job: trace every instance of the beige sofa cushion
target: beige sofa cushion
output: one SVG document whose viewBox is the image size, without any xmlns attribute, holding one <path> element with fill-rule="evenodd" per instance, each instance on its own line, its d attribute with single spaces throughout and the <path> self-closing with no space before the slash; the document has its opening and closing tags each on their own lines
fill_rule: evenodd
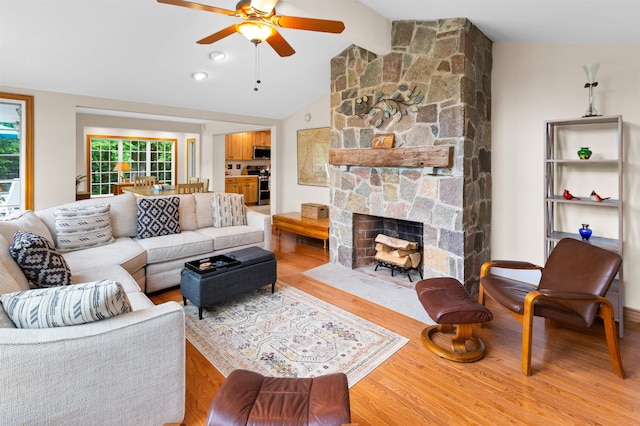
<svg viewBox="0 0 640 426">
<path fill-rule="evenodd" d="M 228 226 L 220 228 L 216 228 L 212 227 L 199 229 L 196 232 L 211 238 L 213 242 L 213 250 L 217 251 L 250 244 L 258 244 L 264 242 L 264 233 L 262 229 L 244 225 L 242 226 Z"/>
<path fill-rule="evenodd" d="M 113 243 L 98 247 L 71 252 L 64 253 L 63 255 L 74 276 L 79 272 L 101 267 L 105 264 L 107 258 L 110 265 L 119 265 L 131 274 L 143 268 L 147 262 L 147 258 L 144 248 L 133 239 L 126 237 L 121 238 L 117 238 Z"/>
<path fill-rule="evenodd" d="M 55 245 L 55 241 L 50 230 L 43 221 L 41 221 L 37 214 L 30 210 L 23 211 L 21 210 L 13 213 L 0 220 L 0 234 L 9 242 L 13 241 L 15 232 L 20 231 L 30 232 L 41 236 L 45 238 Z M 55 219 L 53 229 L 55 230 Z"/>
<path fill-rule="evenodd" d="M 196 206 L 195 199 L 193 194 L 181 194 L 176 196 L 180 197 L 179 212 L 179 223 L 181 231 L 192 231 L 197 230 L 198 226 L 196 218 Z"/>
<path fill-rule="evenodd" d="M 205 228 L 213 226 L 212 206 L 211 201 L 216 193 L 195 193 L 193 195 L 195 203 L 195 212 L 197 223 L 197 228 Z"/>
<path fill-rule="evenodd" d="M 131 193 L 125 193 L 114 197 L 104 198 L 103 197 L 83 200 L 37 211 L 36 214 L 45 224 L 55 239 L 55 229 L 56 219 L 54 213 L 57 209 L 73 207 L 91 206 L 108 203 L 110 206 L 110 211 L 112 231 L 115 238 L 126 237 L 124 236 L 133 237 L 137 235 L 137 223 L 136 196 Z"/>
<path fill-rule="evenodd" d="M 30 286 L 26 277 L 23 273 L 20 267 L 14 260 L 9 251 L 10 244 L 4 236 L 0 234 L 0 294 L 16 291 L 24 290 L 28 290 Z"/>
<path fill-rule="evenodd" d="M 105 279 L 116 281 L 121 284 L 126 294 L 129 295 L 141 291 L 140 287 L 128 272 L 122 267 L 115 265 L 101 265 L 75 273 L 73 275 L 72 280 L 73 284 L 85 283 Z"/>
<path fill-rule="evenodd" d="M 186 231 L 179 234 L 168 235 L 144 239 L 136 240 L 146 251 L 147 255 L 147 263 L 150 264 L 188 257 L 210 252 L 213 250 L 213 241 L 209 238 L 197 232 L 191 231 Z"/>
</svg>

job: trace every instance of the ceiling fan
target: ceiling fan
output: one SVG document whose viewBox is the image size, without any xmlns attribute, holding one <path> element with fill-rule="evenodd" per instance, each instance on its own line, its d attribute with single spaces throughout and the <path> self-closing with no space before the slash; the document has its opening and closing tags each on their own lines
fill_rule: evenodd
<svg viewBox="0 0 640 426">
<path fill-rule="evenodd" d="M 331 33 L 341 33 L 346 26 L 340 21 L 277 15 L 275 9 L 278 0 L 242 0 L 237 3 L 235 11 L 187 1 L 177 0 L 156 0 L 161 3 L 184 7 L 238 17 L 243 19 L 243 21 L 225 28 L 198 41 L 199 44 L 211 44 L 237 32 L 242 34 L 255 44 L 265 41 L 282 57 L 294 55 L 295 51 L 276 29 L 275 27 Z"/>
</svg>

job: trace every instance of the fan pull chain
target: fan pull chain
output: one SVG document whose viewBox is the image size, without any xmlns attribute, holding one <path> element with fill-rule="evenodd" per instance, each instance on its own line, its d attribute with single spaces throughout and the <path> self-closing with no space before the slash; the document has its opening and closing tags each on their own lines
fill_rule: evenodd
<svg viewBox="0 0 640 426">
<path fill-rule="evenodd" d="M 261 83 L 260 79 L 259 78 L 259 52 L 258 47 L 259 43 L 254 43 L 255 47 L 255 85 L 253 90 L 257 92 L 259 90 L 257 85 Z"/>
</svg>

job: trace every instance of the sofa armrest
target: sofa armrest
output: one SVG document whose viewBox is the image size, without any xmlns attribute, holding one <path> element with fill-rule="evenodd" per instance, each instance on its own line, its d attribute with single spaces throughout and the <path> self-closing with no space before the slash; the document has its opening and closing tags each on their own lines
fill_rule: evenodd
<svg viewBox="0 0 640 426">
<path fill-rule="evenodd" d="M 2 403 L 3 419 L 8 424 L 56 424 L 75 425 L 100 424 L 159 424 L 182 421 L 184 416 L 185 396 L 185 332 L 184 311 L 177 302 L 168 302 L 163 304 L 136 311 L 101 321 L 75 326 L 44 329 L 0 329 L 0 387 L 3 391 Z"/>
<path fill-rule="evenodd" d="M 269 215 L 263 214 L 251 209 L 247 209 L 246 215 L 247 219 L 247 225 L 259 228 L 264 230 L 264 241 L 263 248 L 267 250 L 271 250 L 271 239 L 272 231 L 271 216 Z"/>
</svg>

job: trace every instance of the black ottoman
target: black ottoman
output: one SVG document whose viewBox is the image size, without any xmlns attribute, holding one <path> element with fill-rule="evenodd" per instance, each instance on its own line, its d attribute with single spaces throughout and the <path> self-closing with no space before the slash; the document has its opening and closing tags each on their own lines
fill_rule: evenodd
<svg viewBox="0 0 640 426">
<path fill-rule="evenodd" d="M 202 319 L 203 308 L 213 305 L 236 295 L 255 290 L 271 283 L 273 294 L 277 277 L 276 272 L 276 261 L 273 253 L 258 247 L 250 247 L 221 255 L 186 263 L 181 273 L 181 281 L 180 288 L 185 306 L 188 298 L 199 310 L 199 318 Z M 202 269 L 197 266 L 205 262 L 211 262 L 211 267 Z"/>
</svg>

